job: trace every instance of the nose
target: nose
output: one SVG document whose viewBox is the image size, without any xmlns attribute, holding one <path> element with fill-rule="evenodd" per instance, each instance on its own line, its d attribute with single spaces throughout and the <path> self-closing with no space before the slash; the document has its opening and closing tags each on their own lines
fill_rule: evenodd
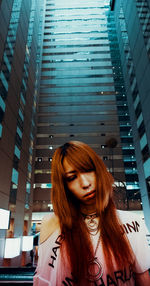
<svg viewBox="0 0 150 286">
<path fill-rule="evenodd" d="M 91 185 L 91 184 L 88 178 L 87 174 L 83 173 L 80 173 L 80 179 L 81 187 L 84 189 L 88 189 Z"/>
</svg>

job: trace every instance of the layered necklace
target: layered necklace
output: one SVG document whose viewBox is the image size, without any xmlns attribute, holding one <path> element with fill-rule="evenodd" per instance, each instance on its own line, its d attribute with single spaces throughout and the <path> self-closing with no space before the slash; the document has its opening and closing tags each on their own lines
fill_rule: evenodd
<svg viewBox="0 0 150 286">
<path fill-rule="evenodd" d="M 96 213 L 91 214 L 87 215 L 83 213 L 82 212 L 83 217 L 86 222 L 88 229 L 89 233 L 92 235 L 96 235 L 98 231 L 98 222 L 97 217 L 98 217 Z"/>
<path fill-rule="evenodd" d="M 98 260 L 98 258 L 96 256 L 97 251 L 100 241 L 100 234 L 99 236 L 96 247 L 94 253 L 94 258 L 92 258 L 89 262 L 87 271 L 88 275 L 88 280 L 92 282 L 97 281 L 101 278 L 103 274 L 103 270 L 102 265 Z M 97 217 L 98 217 L 96 213 L 90 214 L 87 215 L 82 213 L 83 217 L 86 222 L 89 232 L 92 236 L 95 236 L 98 232 L 98 221 Z"/>
</svg>

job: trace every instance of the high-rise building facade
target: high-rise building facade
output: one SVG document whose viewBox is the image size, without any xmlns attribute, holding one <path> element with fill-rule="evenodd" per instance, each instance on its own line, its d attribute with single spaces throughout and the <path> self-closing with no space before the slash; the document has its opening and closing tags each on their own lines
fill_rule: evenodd
<svg viewBox="0 0 150 286">
<path fill-rule="evenodd" d="M 11 210 L 10 227 L 8 231 L 0 229 L 0 266 L 4 257 L 5 237 L 20 237 L 29 233 L 31 223 L 31 212 L 49 212 L 51 185 L 51 167 L 52 155 L 57 147 L 70 140 L 80 140 L 90 145 L 102 158 L 110 171 L 114 175 L 116 186 L 116 206 L 123 209 L 141 209 L 141 198 L 147 224 L 150 210 L 149 204 L 150 172 L 149 150 L 150 146 L 149 117 L 150 86 L 149 79 L 150 70 L 149 57 L 150 49 L 149 24 L 150 12 L 148 0 L 115 1 L 103 0 L 79 0 L 75 1 L 47 0 L 0 0 L 0 146 L 1 163 L 0 168 L 0 209 Z M 20 265 L 19 258 L 11 260 L 11 265 Z"/>
<path fill-rule="evenodd" d="M 0 46 L 0 159 L 0 209 L 11 211 L 10 226 L 8 231 L 0 229 L 0 257 L 4 257 L 5 237 L 20 237 L 28 234 L 31 223 L 32 205 L 34 169 L 34 155 L 33 151 L 35 138 L 36 126 L 36 114 L 39 86 L 40 64 L 41 39 L 42 33 L 42 18 L 41 20 L 42 13 L 43 1 L 32 0 L 3 0 L 0 4 L 0 37 L 1 41 Z M 0 264 L 2 263 L 0 258 Z"/>
<path fill-rule="evenodd" d="M 147 224 L 150 228 L 150 159 L 150 114 L 149 110 L 150 102 L 150 82 L 149 78 L 150 74 L 150 1 L 146 0 L 125 1 L 120 0 L 116 1 L 112 1 L 112 10 L 114 10 L 115 19 L 117 34 L 118 38 L 124 77 L 130 116 L 132 128 L 134 136 L 134 142 L 140 188 L 143 207 Z"/>
<path fill-rule="evenodd" d="M 141 205 L 136 164 L 133 143 L 132 132 L 127 103 L 126 91 L 124 85 L 119 49 L 115 25 L 114 13 L 110 11 L 110 1 L 106 0 L 85 1 L 79 0 L 74 2 L 68 1 L 62 2 L 58 0 L 53 1 L 47 0 L 45 8 L 45 17 L 41 74 L 37 129 L 34 201 L 33 212 L 49 211 L 51 181 L 50 177 L 52 156 L 55 149 L 60 145 L 71 140 L 80 140 L 90 145 L 102 158 L 105 162 L 108 168 L 114 175 L 116 183 L 121 186 L 119 190 L 125 189 L 125 193 L 123 197 L 117 198 L 121 208 L 135 208 L 140 209 Z"/>
</svg>

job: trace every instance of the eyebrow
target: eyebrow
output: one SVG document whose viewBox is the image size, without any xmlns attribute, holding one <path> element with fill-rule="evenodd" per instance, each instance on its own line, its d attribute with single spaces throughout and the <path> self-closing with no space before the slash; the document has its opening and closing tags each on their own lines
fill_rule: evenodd
<svg viewBox="0 0 150 286">
<path fill-rule="evenodd" d="M 74 170 L 70 170 L 72 171 L 65 172 L 65 175 L 68 175 L 73 173 L 73 174 L 77 172 Z"/>
</svg>

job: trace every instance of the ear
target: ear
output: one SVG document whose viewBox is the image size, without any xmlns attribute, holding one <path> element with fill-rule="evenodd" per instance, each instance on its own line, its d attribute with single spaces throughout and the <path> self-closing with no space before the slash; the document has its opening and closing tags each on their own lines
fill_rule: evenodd
<svg viewBox="0 0 150 286">
<path fill-rule="evenodd" d="M 53 215 L 49 214 L 51 215 L 46 215 L 42 220 L 40 234 L 40 244 L 47 240 L 54 232 L 55 230 L 59 228 L 59 221 L 58 217 L 54 214 Z"/>
</svg>

